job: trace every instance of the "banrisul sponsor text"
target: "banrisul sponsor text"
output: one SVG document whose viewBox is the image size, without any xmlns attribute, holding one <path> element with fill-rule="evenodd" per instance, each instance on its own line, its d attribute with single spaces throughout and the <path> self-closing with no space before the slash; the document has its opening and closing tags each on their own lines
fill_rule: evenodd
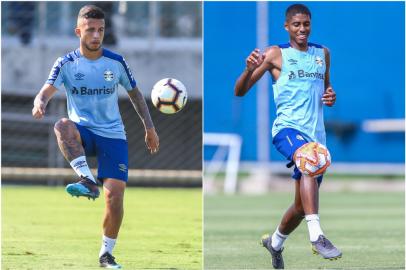
<svg viewBox="0 0 406 270">
<path fill-rule="evenodd" d="M 315 72 L 307 72 L 303 70 L 297 70 L 296 74 L 294 71 L 290 71 L 289 75 L 289 79 L 302 78 L 316 78 L 322 80 L 324 80 L 324 75 L 323 73 Z"/>
<path fill-rule="evenodd" d="M 109 88 L 105 87 L 101 88 L 90 88 L 84 87 L 76 88 L 78 87 L 73 87 L 72 91 L 70 92 L 74 95 L 99 95 L 108 94 L 112 94 L 115 92 L 115 88 Z"/>
</svg>

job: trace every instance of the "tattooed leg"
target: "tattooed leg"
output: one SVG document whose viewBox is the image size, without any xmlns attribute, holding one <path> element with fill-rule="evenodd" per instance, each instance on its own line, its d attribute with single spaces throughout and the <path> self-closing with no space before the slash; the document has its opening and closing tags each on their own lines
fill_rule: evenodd
<svg viewBox="0 0 406 270">
<path fill-rule="evenodd" d="M 56 135 L 59 148 L 66 160 L 70 162 L 78 157 L 85 155 L 80 136 L 80 134 L 75 125 L 72 121 L 66 118 L 62 118 L 55 124 L 54 129 Z"/>
<path fill-rule="evenodd" d="M 81 139 L 80 134 L 75 124 L 71 120 L 64 118 L 62 118 L 55 124 L 54 129 L 57 139 L 59 147 L 62 153 L 78 176 L 82 178 L 86 178 L 90 180 L 96 184 L 96 181 L 91 172 L 86 160 L 84 148 L 83 148 Z M 98 196 L 97 192 L 95 191 L 93 198 Z"/>
</svg>

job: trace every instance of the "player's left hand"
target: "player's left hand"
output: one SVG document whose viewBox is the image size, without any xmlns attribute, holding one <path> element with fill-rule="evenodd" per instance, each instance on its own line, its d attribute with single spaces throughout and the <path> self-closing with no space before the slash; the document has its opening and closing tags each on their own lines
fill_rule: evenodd
<svg viewBox="0 0 406 270">
<path fill-rule="evenodd" d="M 154 154 L 158 152 L 159 150 L 159 138 L 155 130 L 155 128 L 148 128 L 150 129 L 146 129 L 145 140 L 147 147 L 150 150 L 151 154 Z"/>
<path fill-rule="evenodd" d="M 325 105 L 330 107 L 334 105 L 336 101 L 336 94 L 334 90 L 329 85 L 325 91 L 322 97 L 322 101 Z"/>
</svg>

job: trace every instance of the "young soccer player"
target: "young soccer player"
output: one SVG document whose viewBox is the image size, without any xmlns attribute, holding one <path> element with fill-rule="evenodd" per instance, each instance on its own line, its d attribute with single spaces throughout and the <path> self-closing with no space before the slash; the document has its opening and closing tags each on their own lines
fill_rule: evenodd
<svg viewBox="0 0 406 270">
<path fill-rule="evenodd" d="M 98 163 L 98 173 L 97 178 L 103 185 L 106 206 L 104 216 L 102 245 L 99 256 L 100 267 L 115 269 L 121 268 L 112 255 L 123 217 L 123 200 L 128 174 L 128 148 L 125 132 L 118 105 L 118 84 L 122 85 L 127 91 L 129 97 L 145 127 L 145 142 L 151 153 L 156 153 L 159 148 L 159 141 L 145 101 L 137 86 L 132 74 L 123 57 L 102 47 L 105 25 L 104 14 L 101 9 L 93 5 L 86 5 L 79 11 L 75 32 L 81 42 L 79 48 L 58 59 L 53 67 L 48 79 L 34 100 L 34 106 L 32 112 L 34 118 L 41 119 L 45 114 L 45 110 L 48 103 L 57 90 L 64 84 L 66 90 L 67 104 L 69 119 L 63 118 L 56 123 L 54 128 L 60 150 L 80 178 L 77 183 L 70 184 L 66 187 L 66 191 L 73 196 L 82 196 L 95 199 L 99 196 L 98 184 L 91 172 L 86 160 L 86 156 L 97 155 Z"/>
<path fill-rule="evenodd" d="M 306 6 L 299 4 L 293 4 L 286 10 L 285 29 L 289 35 L 289 43 L 277 46 L 272 46 L 262 53 L 257 48 L 246 58 L 246 68 L 237 80 L 235 88 L 235 95 L 242 96 L 262 77 L 265 72 L 269 71 L 274 81 L 273 87 L 275 103 L 277 108 L 277 116 L 272 128 L 273 144 L 293 165 L 292 159 L 295 152 L 299 147 L 309 142 L 317 142 L 326 145 L 325 131 L 323 117 L 323 104 L 332 107 L 336 100 L 336 95 L 330 83 L 330 53 L 326 47 L 308 42 L 311 28 L 311 13 Z M 335 259 L 341 257 L 342 253 L 325 237 L 320 225 L 318 211 L 319 205 L 318 194 L 322 176 L 314 178 L 302 174 L 295 166 L 292 176 L 295 180 L 295 198 L 293 203 L 283 216 L 282 221 L 271 236 L 266 235 L 262 239 L 262 245 L 272 254 L 272 264 L 275 269 L 284 269 L 284 264 L 282 254 L 284 241 L 288 238 L 289 234 L 295 230 L 304 218 L 307 222 L 310 239 L 313 251 L 328 259 Z"/>
</svg>

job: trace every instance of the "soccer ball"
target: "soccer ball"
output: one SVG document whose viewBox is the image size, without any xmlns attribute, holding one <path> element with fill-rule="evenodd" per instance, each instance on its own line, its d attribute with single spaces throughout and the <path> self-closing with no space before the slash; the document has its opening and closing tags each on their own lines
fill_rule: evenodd
<svg viewBox="0 0 406 270">
<path fill-rule="evenodd" d="M 330 165 L 331 163 L 331 157 L 329 152 L 327 148 L 323 145 L 319 143 L 315 142 L 312 142 L 305 144 L 295 151 L 293 159 L 296 165 L 300 172 L 306 175 L 313 177 L 317 177 L 323 174 Z"/>
<path fill-rule="evenodd" d="M 151 99 L 153 104 L 157 109 L 163 113 L 168 114 L 172 114 L 177 112 L 181 110 L 185 106 L 187 99 L 187 94 L 186 87 L 178 80 L 171 78 L 166 78 L 157 82 L 154 86 L 151 93 Z"/>
</svg>

